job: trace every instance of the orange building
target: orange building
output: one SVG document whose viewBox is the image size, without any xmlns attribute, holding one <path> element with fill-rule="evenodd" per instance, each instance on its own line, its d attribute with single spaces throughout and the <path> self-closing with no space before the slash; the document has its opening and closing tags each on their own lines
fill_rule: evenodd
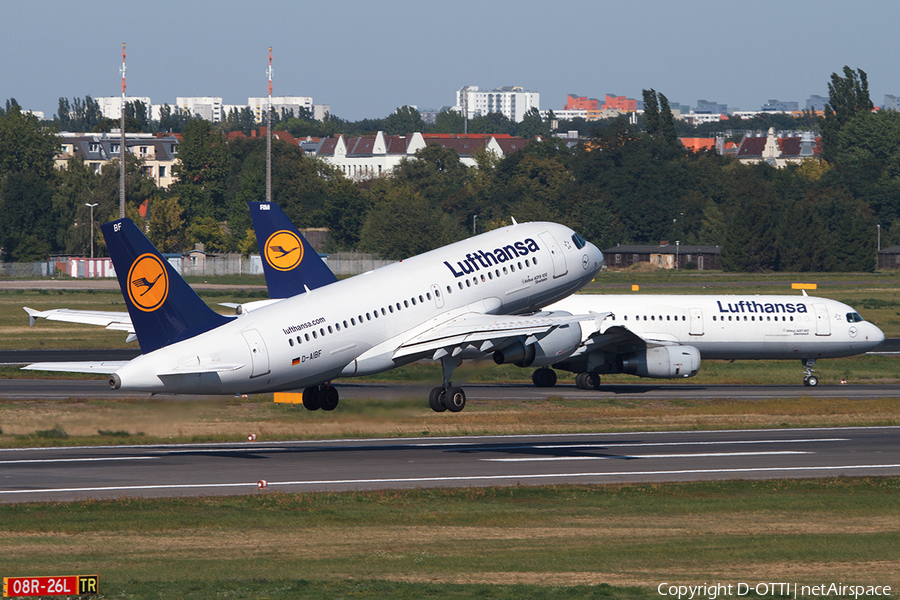
<svg viewBox="0 0 900 600">
<path fill-rule="evenodd" d="M 630 99 L 624 96 L 614 96 L 607 94 L 605 97 L 605 101 L 602 107 L 605 110 L 616 110 L 622 112 L 633 112 L 637 110 L 637 101 L 634 99 Z"/>
<path fill-rule="evenodd" d="M 599 110 L 599 100 L 585 97 L 579 97 L 569 94 L 567 97 L 567 101 L 562 110 L 582 110 L 595 111 Z"/>
</svg>

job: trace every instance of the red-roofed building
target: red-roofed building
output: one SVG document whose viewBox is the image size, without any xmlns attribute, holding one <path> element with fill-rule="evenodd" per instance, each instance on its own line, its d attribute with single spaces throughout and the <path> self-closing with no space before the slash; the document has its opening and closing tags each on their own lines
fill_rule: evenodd
<svg viewBox="0 0 900 600">
<path fill-rule="evenodd" d="M 782 167 L 790 163 L 798 163 L 807 158 L 817 157 L 821 151 L 821 137 L 817 137 L 811 132 L 804 132 L 800 135 L 777 136 L 771 127 L 766 136 L 745 135 L 741 142 L 737 152 L 737 158 L 742 161 L 749 162 L 767 162 L 777 167 Z"/>
<path fill-rule="evenodd" d="M 349 178 L 359 180 L 374 178 L 388 173 L 405 158 L 412 159 L 417 151 L 431 144 L 437 144 L 444 148 L 456 149 L 462 163 L 468 166 L 476 166 L 475 155 L 482 151 L 492 152 L 501 158 L 511 153 L 524 148 L 528 140 L 512 137 L 506 134 L 422 134 L 417 132 L 406 136 L 392 136 L 378 132 L 375 136 L 346 138 L 342 135 L 335 138 L 327 138 L 323 140 L 314 153 L 341 170 Z"/>
</svg>

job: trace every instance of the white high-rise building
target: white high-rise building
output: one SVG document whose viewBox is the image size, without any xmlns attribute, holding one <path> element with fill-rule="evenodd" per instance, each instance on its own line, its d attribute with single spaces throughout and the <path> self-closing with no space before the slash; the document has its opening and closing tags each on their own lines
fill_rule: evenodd
<svg viewBox="0 0 900 600">
<path fill-rule="evenodd" d="M 455 110 L 462 112 L 464 105 L 469 119 L 494 113 L 501 113 L 512 121 L 521 122 L 528 111 L 532 108 L 540 109 L 539 93 L 526 91 L 521 86 L 508 86 L 486 91 L 480 91 L 478 86 L 466 86 L 457 91 Z"/>
<path fill-rule="evenodd" d="M 192 116 L 196 116 L 214 123 L 223 121 L 223 99 L 220 97 L 176 97 L 176 106 L 182 111 L 186 112 Z"/>
<path fill-rule="evenodd" d="M 121 119 L 122 100 L 122 96 L 114 96 L 110 97 L 102 97 L 94 98 L 99 107 L 100 111 L 104 118 L 111 119 Z M 145 104 L 150 112 L 151 109 L 151 101 L 149 97 L 125 97 L 126 103 L 141 102 Z"/>
<path fill-rule="evenodd" d="M 272 106 L 276 115 L 282 115 L 282 108 L 293 113 L 295 117 L 299 117 L 301 108 L 307 110 L 311 116 L 314 115 L 313 97 L 288 97 L 284 96 L 278 97 L 272 96 Z M 250 97 L 248 100 L 249 107 L 254 114 L 257 123 L 262 123 L 268 103 L 268 97 Z"/>
</svg>

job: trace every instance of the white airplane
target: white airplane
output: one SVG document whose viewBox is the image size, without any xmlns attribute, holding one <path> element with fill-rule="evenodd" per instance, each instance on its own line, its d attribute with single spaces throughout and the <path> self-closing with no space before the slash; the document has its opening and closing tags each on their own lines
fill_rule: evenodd
<svg viewBox="0 0 900 600">
<path fill-rule="evenodd" d="M 799 359 L 803 365 L 806 387 L 819 384 L 812 367 L 817 359 L 844 357 L 864 353 L 877 347 L 886 337 L 878 327 L 864 320 L 852 307 L 834 300 L 807 296 L 804 291 L 803 296 L 667 295 L 579 295 L 566 298 L 547 307 L 550 312 L 586 313 L 600 309 L 610 313 L 599 328 L 583 327 L 582 344 L 576 352 L 551 366 L 576 373 L 576 385 L 583 389 L 596 389 L 603 374 L 624 373 L 653 378 L 689 378 L 698 372 L 701 359 Z M 556 375 L 551 368 L 540 368 L 533 375 L 533 382 L 541 388 L 556 384 Z M 502 363 L 502 357 L 495 357 L 495 362 Z"/>
<path fill-rule="evenodd" d="M 581 321 L 601 322 L 605 314 L 529 314 L 572 293 L 593 279 L 602 264 L 602 252 L 568 228 L 554 223 L 516 224 L 461 241 L 353 278 L 329 284 L 234 317 L 222 316 L 208 308 L 130 220 L 123 219 L 101 226 L 143 355 L 128 362 L 80 363 L 36 363 L 25 369 L 109 374 L 113 389 L 178 394 L 238 394 L 303 389 L 305 407 L 331 409 L 338 404 L 338 392 L 330 383 L 337 378 L 374 374 L 424 358 L 441 359 L 444 384 L 433 389 L 428 400 L 435 411 L 464 409 L 465 392 L 450 381 L 453 370 L 461 363 L 463 351 L 494 352 L 509 362 L 524 362 L 537 366 L 560 362 L 581 344 Z M 320 260 L 313 252 L 300 260 Z"/>
</svg>

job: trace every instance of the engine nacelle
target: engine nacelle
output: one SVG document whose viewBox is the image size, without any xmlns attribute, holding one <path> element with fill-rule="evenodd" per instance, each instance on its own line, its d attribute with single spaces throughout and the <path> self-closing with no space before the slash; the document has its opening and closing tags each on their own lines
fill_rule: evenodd
<svg viewBox="0 0 900 600">
<path fill-rule="evenodd" d="M 576 324 L 571 324 L 558 327 L 541 339 L 532 344 L 526 345 L 519 340 L 492 353 L 495 364 L 514 364 L 520 367 L 538 367 L 551 365 L 569 357 L 578 349 L 581 343 L 581 328 Z"/>
<path fill-rule="evenodd" d="M 690 346 L 662 346 L 645 349 L 634 353 L 617 355 L 616 359 L 617 367 L 620 372 L 636 375 L 640 377 L 661 378 L 669 378 L 692 377 L 698 373 L 700 365 L 700 354 L 697 348 Z"/>
</svg>

